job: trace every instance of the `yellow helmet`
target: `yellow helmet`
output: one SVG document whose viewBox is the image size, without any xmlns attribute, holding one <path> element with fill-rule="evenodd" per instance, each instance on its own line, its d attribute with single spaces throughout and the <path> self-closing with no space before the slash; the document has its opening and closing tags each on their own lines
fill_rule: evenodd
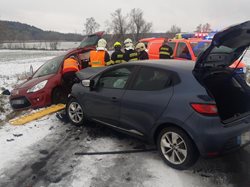
<svg viewBox="0 0 250 187">
<path fill-rule="evenodd" d="M 121 46 L 121 43 L 119 42 L 115 42 L 114 45 L 114 47 L 119 46 Z"/>
</svg>

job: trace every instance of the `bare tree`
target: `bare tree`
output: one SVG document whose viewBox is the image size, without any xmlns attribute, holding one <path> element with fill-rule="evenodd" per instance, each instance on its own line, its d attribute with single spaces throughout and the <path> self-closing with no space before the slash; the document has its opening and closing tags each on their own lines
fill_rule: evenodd
<svg viewBox="0 0 250 187">
<path fill-rule="evenodd" d="M 212 31 L 211 26 L 209 23 L 205 23 L 207 24 L 204 24 L 202 28 L 203 32 L 211 32 Z"/>
<path fill-rule="evenodd" d="M 196 32 L 202 32 L 202 24 L 199 24 L 196 28 Z"/>
<path fill-rule="evenodd" d="M 4 26 L 2 22 L 0 22 L 0 46 L 2 49 L 3 46 L 3 42 L 4 40 L 3 36 L 5 35 L 2 34 L 4 30 Z M 1 20 L 0 19 L 0 21 L 1 21 Z"/>
<path fill-rule="evenodd" d="M 57 41 L 52 41 L 48 44 L 50 45 L 50 49 L 53 50 L 57 50 L 58 48 L 59 42 Z"/>
<path fill-rule="evenodd" d="M 181 28 L 176 25 L 172 25 L 171 28 L 166 32 L 169 33 L 174 34 L 174 35 L 181 32 Z"/>
<path fill-rule="evenodd" d="M 86 34 L 91 34 L 99 30 L 100 24 L 97 23 L 93 17 L 89 17 L 91 18 L 86 18 L 86 21 L 84 25 L 84 31 L 82 31 Z"/>
<path fill-rule="evenodd" d="M 13 47 L 12 43 L 9 41 L 7 44 L 7 48 L 10 49 L 14 48 Z"/>
<path fill-rule="evenodd" d="M 45 50 L 49 49 L 48 48 L 48 44 L 46 40 L 44 42 Z"/>
<path fill-rule="evenodd" d="M 108 30 L 110 31 L 117 36 L 117 39 L 120 40 L 124 41 L 125 37 L 125 33 L 126 34 L 128 30 L 128 26 L 127 22 L 126 17 L 122 15 L 122 10 L 120 9 L 116 9 L 114 13 L 111 13 L 111 21 L 112 22 L 108 23 Z"/>
<path fill-rule="evenodd" d="M 131 10 L 130 15 L 130 20 L 129 25 L 130 31 L 134 36 L 134 40 L 137 41 L 143 36 L 143 34 L 151 32 L 152 28 L 152 23 L 150 22 L 146 22 L 144 18 L 143 17 L 143 11 L 141 9 L 137 9 L 135 8 Z"/>
<path fill-rule="evenodd" d="M 211 27 L 212 26 L 208 23 L 204 24 L 199 24 L 196 28 L 196 32 L 211 32 L 212 31 Z"/>
<path fill-rule="evenodd" d="M 41 39 L 37 45 L 37 49 L 41 49 L 42 47 L 42 42 Z"/>
</svg>

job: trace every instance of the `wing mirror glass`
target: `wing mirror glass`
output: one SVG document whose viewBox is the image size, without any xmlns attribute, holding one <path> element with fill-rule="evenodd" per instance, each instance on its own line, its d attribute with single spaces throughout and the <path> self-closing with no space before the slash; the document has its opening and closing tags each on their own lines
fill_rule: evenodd
<svg viewBox="0 0 250 187">
<path fill-rule="evenodd" d="M 93 88 L 94 86 L 94 80 L 82 80 L 82 84 L 84 87 L 88 87 Z"/>
</svg>

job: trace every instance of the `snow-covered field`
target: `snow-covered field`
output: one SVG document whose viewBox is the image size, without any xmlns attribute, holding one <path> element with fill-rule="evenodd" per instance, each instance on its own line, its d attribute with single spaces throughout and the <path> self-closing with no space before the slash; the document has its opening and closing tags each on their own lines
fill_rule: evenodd
<svg viewBox="0 0 250 187">
<path fill-rule="evenodd" d="M 46 42 L 40 41 L 42 42 L 18 42 L 6 43 L 2 43 L 2 44 L 1 48 L 4 49 L 24 49 L 22 48 L 29 49 L 50 49 L 50 42 Z M 65 50 L 78 47 L 79 46 L 81 42 L 60 42 L 59 40 L 57 47 L 57 49 L 61 50 Z"/>
<path fill-rule="evenodd" d="M 186 171 L 179 171 L 172 169 L 165 165 L 156 152 L 149 152 L 118 155 L 77 156 L 73 153 L 82 152 L 129 150 L 135 148 L 152 148 L 143 142 L 116 132 L 107 128 L 99 126 L 95 124 L 90 124 L 85 127 L 75 127 L 68 123 L 63 123 L 56 118 L 54 114 L 22 126 L 13 126 L 8 123 L 9 118 L 13 117 L 21 114 L 12 111 L 8 102 L 8 96 L 0 96 L 0 186 L 45 186 L 86 187 L 90 186 L 94 187 L 111 186 L 127 186 L 170 187 L 231 186 L 249 186 L 249 169 L 250 163 L 249 156 L 250 152 L 248 148 L 237 153 L 221 158 L 206 160 L 200 159 L 194 167 Z M 47 60 L 61 53 L 57 51 L 28 51 L 0 50 L 0 87 L 12 89 L 14 85 L 22 81 L 22 77 L 28 72 L 31 64 L 36 69 Z M 250 62 L 250 52 L 245 59 L 245 61 Z"/>
</svg>

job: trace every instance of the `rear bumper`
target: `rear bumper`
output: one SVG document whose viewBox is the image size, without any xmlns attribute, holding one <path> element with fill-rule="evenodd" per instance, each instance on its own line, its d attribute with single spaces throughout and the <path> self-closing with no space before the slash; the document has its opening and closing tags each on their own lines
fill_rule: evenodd
<svg viewBox="0 0 250 187">
<path fill-rule="evenodd" d="M 247 145 L 250 143 L 250 122 L 244 122 L 249 120 L 241 120 L 242 122 L 234 125 L 225 127 L 223 125 L 218 117 L 204 117 L 198 114 L 194 114 L 191 118 L 188 119 L 186 123 L 188 127 L 192 129 L 190 135 L 193 139 L 195 144 L 196 144 L 201 156 L 206 157 L 211 157 L 229 153 Z M 194 121 L 198 122 L 194 126 Z"/>
</svg>

